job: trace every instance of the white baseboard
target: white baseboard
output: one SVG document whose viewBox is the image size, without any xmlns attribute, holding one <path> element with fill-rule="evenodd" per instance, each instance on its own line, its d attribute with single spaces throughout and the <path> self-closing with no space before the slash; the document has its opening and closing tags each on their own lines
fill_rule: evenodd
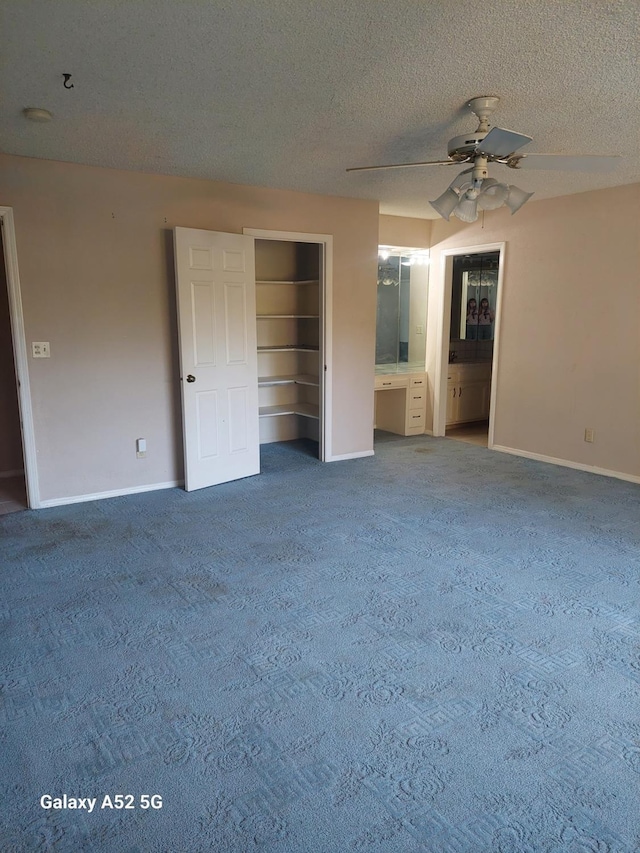
<svg viewBox="0 0 640 853">
<path fill-rule="evenodd" d="M 640 484 L 640 476 L 633 475 L 622 472 L 611 470 L 585 464 L 534 453 L 498 445 L 493 444 L 490 449 L 526 458 L 596 474 L 615 478 L 634 483 Z"/>
<path fill-rule="evenodd" d="M 46 508 L 91 501 L 142 493 L 158 490 L 178 487 L 183 485 L 185 481 L 169 481 L 171 482 L 160 483 L 115 490 L 105 492 L 73 496 L 43 500 L 40 503 L 40 508 Z"/>
<path fill-rule="evenodd" d="M 327 461 L 329 462 L 342 461 L 353 459 L 366 457 L 374 455 L 374 449 L 367 451 L 363 451 L 350 454 L 334 455 L 330 457 Z"/>
<path fill-rule="evenodd" d="M 15 476 L 24 475 L 24 469 L 16 469 L 14 470 L 4 471 L 0 472 L 0 479 L 5 478 L 13 477 Z"/>
</svg>

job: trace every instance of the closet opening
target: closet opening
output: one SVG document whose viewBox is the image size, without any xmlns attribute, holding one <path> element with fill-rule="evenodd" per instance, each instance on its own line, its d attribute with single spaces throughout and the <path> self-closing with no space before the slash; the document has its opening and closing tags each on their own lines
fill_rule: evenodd
<svg viewBox="0 0 640 853">
<path fill-rule="evenodd" d="M 280 442 L 292 442 L 291 448 L 323 460 L 325 356 L 324 349 L 324 269 L 322 244 L 282 239 L 257 239 L 255 245 L 257 348 L 258 356 L 259 435 L 260 446 Z"/>
</svg>

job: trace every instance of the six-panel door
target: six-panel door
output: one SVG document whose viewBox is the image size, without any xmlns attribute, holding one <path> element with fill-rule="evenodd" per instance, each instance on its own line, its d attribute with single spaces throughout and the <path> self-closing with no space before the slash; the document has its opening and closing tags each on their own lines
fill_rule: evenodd
<svg viewBox="0 0 640 853">
<path fill-rule="evenodd" d="M 177 227 L 174 232 L 184 442 L 185 488 L 189 491 L 257 474 L 260 468 L 258 414 L 257 350 L 256 346 L 254 242 L 253 237 Z"/>
</svg>

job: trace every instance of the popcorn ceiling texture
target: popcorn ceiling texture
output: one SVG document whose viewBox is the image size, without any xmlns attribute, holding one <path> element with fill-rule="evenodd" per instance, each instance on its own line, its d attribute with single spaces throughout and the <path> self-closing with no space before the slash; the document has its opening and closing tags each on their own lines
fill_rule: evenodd
<svg viewBox="0 0 640 853">
<path fill-rule="evenodd" d="M 535 152 L 626 155 L 614 175 L 555 172 L 506 173 L 507 178 L 544 198 L 639 181 L 640 7 L 636 1 L 598 2 L 591 0 L 490 0 L 486 4 L 387 0 L 345 3 L 341 0 L 248 0 L 205 3 L 194 0 L 93 3 L 4 0 L 0 23 L 4 86 L 0 107 L 4 152 L 102 166 L 380 200 L 384 214 L 435 217 L 426 200 L 438 196 L 456 174 L 453 167 L 346 175 L 347 166 L 445 158 L 448 138 L 475 129 L 475 119 L 464 105 L 473 95 L 496 94 L 503 99 L 492 123 L 535 137 L 528 150 Z M 55 114 L 48 125 L 29 124 L 20 113 L 25 106 L 45 106 Z M 62 72 L 72 73 L 73 90 L 62 87 Z"/>
</svg>

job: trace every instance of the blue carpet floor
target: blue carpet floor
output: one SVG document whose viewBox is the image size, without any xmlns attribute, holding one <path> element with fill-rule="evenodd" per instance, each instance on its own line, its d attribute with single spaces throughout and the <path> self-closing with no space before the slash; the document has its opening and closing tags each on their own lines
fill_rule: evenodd
<svg viewBox="0 0 640 853">
<path fill-rule="evenodd" d="M 300 444 L 263 447 L 263 475 L 188 495 L 178 489 L 1 517 L 2 550 L 0 756 L 0 849 L 5 853 L 98 851 L 102 853 L 338 853 L 345 850 L 390 853 L 633 853 L 640 850 L 640 490 L 636 485 L 504 455 L 447 439 L 382 437 L 372 458 L 322 465 Z"/>
</svg>

